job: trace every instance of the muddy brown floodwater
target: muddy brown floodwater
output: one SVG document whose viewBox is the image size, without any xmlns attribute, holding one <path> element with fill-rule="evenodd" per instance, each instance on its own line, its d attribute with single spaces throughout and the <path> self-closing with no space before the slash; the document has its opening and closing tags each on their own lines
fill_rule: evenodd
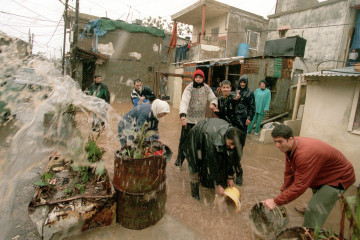
<svg viewBox="0 0 360 240">
<path fill-rule="evenodd" d="M 200 188 L 200 201 L 197 201 L 190 196 L 190 191 L 189 174 L 186 160 L 181 168 L 177 167 L 174 164 L 177 154 L 180 134 L 180 128 L 178 109 L 171 108 L 171 113 L 160 120 L 159 126 L 160 138 L 172 149 L 173 153 L 171 161 L 167 164 L 166 173 L 167 195 L 166 212 L 173 217 L 199 232 L 206 239 L 261 239 L 253 233 L 250 226 L 249 217 L 249 211 L 253 205 L 262 200 L 275 197 L 278 193 L 283 182 L 284 160 L 284 154 L 277 149 L 274 144 L 262 144 L 258 142 L 258 137 L 252 135 L 248 135 L 242 160 L 242 164 L 244 172 L 244 181 L 243 186 L 237 187 L 241 194 L 240 198 L 241 202 L 241 212 L 235 213 L 235 206 L 230 203 L 225 204 L 220 207 L 214 203 L 215 197 L 215 193 L 214 189 Z M 106 148 L 105 159 L 107 168 L 112 177 L 113 171 L 114 152 L 119 148 L 119 143 L 115 133 L 108 136 L 101 136 L 98 144 Z M 298 205 L 305 206 L 311 196 L 311 191 L 307 190 L 302 196 L 286 206 L 288 217 L 288 223 L 286 227 L 292 227 L 301 226 L 303 219 L 302 215 L 298 214 L 293 208 Z M 340 208 L 338 203 L 323 227 L 338 233 L 340 220 Z M 113 103 L 112 105 L 116 113 L 122 116 L 133 107 L 130 103 Z M 117 132 L 117 119 L 113 119 L 110 126 L 113 133 Z M 354 194 L 355 189 L 350 189 L 346 195 Z M 172 231 L 181 231 L 179 228 Z"/>
</svg>

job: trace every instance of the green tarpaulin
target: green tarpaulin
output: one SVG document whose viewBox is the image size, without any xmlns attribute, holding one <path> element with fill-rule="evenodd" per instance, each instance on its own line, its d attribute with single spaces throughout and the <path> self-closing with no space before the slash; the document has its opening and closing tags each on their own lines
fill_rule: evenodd
<svg viewBox="0 0 360 240">
<path fill-rule="evenodd" d="M 114 29 L 119 28 L 129 32 L 141 32 L 150 34 L 156 36 L 160 36 L 164 38 L 165 38 L 165 35 L 164 30 L 159 29 L 154 27 L 147 27 L 139 25 L 134 24 L 130 24 L 123 21 L 114 20 L 102 19 L 96 19 L 98 20 L 91 21 L 85 26 L 85 30 L 88 31 L 93 28 L 96 36 L 103 36 L 109 31 L 116 30 Z"/>
</svg>

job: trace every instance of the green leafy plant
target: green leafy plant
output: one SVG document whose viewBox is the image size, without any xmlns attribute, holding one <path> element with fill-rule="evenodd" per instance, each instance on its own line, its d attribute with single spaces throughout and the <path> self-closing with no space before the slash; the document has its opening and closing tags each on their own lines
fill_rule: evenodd
<svg viewBox="0 0 360 240">
<path fill-rule="evenodd" d="M 326 239 L 330 239 L 325 235 L 327 235 L 331 236 L 332 234 L 323 233 L 325 232 L 322 230 L 317 226 L 314 230 L 315 240 Z"/>
<path fill-rule="evenodd" d="M 342 195 L 340 195 L 340 199 L 342 204 L 342 217 L 340 233 L 340 234 L 342 238 L 344 227 L 344 225 L 343 220 L 345 215 L 350 224 L 351 239 L 354 240 L 360 240 L 360 186 L 358 186 L 356 196 L 345 197 Z"/>
<path fill-rule="evenodd" d="M 85 152 L 86 150 L 88 152 L 87 159 L 91 162 L 97 162 L 102 159 L 103 155 L 104 155 L 105 151 L 103 148 L 99 148 L 97 145 L 97 140 L 100 135 L 98 133 L 97 137 L 95 137 L 89 134 L 87 146 L 86 144 L 85 148 Z"/>
<path fill-rule="evenodd" d="M 85 185 L 83 184 L 77 183 L 76 185 L 75 183 L 75 187 L 74 185 L 75 189 L 77 189 L 81 195 L 83 193 L 85 192 Z"/>
<path fill-rule="evenodd" d="M 356 196 L 350 196 L 345 198 L 342 194 L 339 196 L 342 208 L 342 215 L 340 225 L 340 233 L 338 237 L 331 231 L 325 231 L 321 230 L 317 227 L 314 231 L 315 240 L 321 239 L 334 240 L 341 240 L 343 239 L 345 223 L 345 216 L 350 224 L 350 228 L 351 240 L 360 240 L 360 185 L 357 189 L 357 193 Z"/>
<path fill-rule="evenodd" d="M 35 186 L 39 187 L 50 186 L 49 182 L 47 181 L 50 180 L 53 176 L 53 174 L 49 172 L 46 172 L 42 175 L 41 180 L 36 181 L 34 184 Z"/>
<path fill-rule="evenodd" d="M 89 166 L 81 166 L 73 164 L 71 166 L 73 170 L 74 171 L 78 172 L 78 175 L 83 182 L 86 183 L 89 179 Z"/>
<path fill-rule="evenodd" d="M 72 194 L 72 190 L 69 188 L 67 186 L 64 190 L 64 191 L 66 194 L 71 195 Z"/>
<path fill-rule="evenodd" d="M 127 148 L 126 146 L 122 152 L 122 155 L 127 156 L 131 158 L 143 158 L 145 155 L 144 148 L 145 150 L 145 140 L 157 134 L 157 132 L 153 130 L 148 130 L 149 126 L 148 123 L 144 123 L 146 124 L 143 124 L 141 130 L 139 131 L 127 131 L 128 135 L 133 135 L 135 138 Z"/>
</svg>

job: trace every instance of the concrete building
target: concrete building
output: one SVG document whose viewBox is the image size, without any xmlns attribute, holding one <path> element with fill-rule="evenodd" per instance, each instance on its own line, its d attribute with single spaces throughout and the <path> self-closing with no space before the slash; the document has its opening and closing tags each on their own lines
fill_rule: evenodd
<svg viewBox="0 0 360 240">
<path fill-rule="evenodd" d="M 254 57 L 250 58 L 238 57 L 231 57 L 233 58 L 212 59 L 197 61 L 185 62 L 182 69 L 173 67 L 171 70 L 178 74 L 183 74 L 188 77 L 181 78 L 177 77 L 171 78 L 175 85 L 173 94 L 173 107 L 178 108 L 180 104 L 181 96 L 184 89 L 192 80 L 191 76 L 197 69 L 201 69 L 205 74 L 206 83 L 211 87 L 218 76 L 222 80 L 226 79 L 231 81 L 234 89 L 238 86 L 239 77 L 244 74 L 248 76 L 249 81 L 248 85 L 250 89 L 254 90 L 259 87 L 258 84 L 260 80 L 266 80 L 267 86 L 271 92 L 272 98 L 269 111 L 263 120 L 286 113 L 291 114 L 291 110 L 293 106 L 297 85 L 297 72 L 307 72 L 306 64 L 305 60 L 298 57 Z M 305 91 L 303 91 L 300 100 L 300 104 L 305 103 Z M 306 86 L 301 87 L 305 89 Z"/>
<path fill-rule="evenodd" d="M 261 16 L 212 0 L 199 0 L 199 1 L 171 16 L 172 20 L 188 24 L 193 26 L 192 41 L 192 48 L 189 53 L 189 60 L 195 61 L 213 58 L 224 58 L 237 56 L 239 44 L 244 43 L 249 44 L 249 56 L 258 56 L 262 54 L 266 37 L 266 32 L 268 21 Z"/>
<path fill-rule="evenodd" d="M 267 40 L 274 40 L 289 37 L 299 36 L 307 40 L 306 45 L 304 58 L 306 58 L 311 65 L 317 66 L 321 69 L 327 69 L 343 67 L 347 60 L 350 46 L 354 36 L 354 30 L 356 27 L 356 17 L 359 0 L 330 0 L 319 2 L 316 0 L 278 0 L 275 14 L 268 16 L 269 20 L 268 29 Z"/>
<path fill-rule="evenodd" d="M 136 24 L 130 24 L 122 21 L 112 20 L 84 14 L 79 14 L 79 33 L 76 70 L 75 80 L 77 80 L 84 91 L 91 85 L 95 73 L 101 74 L 104 82 L 108 85 L 109 90 L 116 100 L 121 101 L 129 101 L 131 92 L 133 88 L 133 81 L 138 78 L 143 80 L 143 85 L 148 86 L 154 90 L 158 96 L 159 90 L 159 76 L 156 72 L 168 72 L 169 62 L 175 58 L 175 53 L 166 54 L 167 49 L 170 39 L 170 35 L 166 35 L 163 30 L 141 26 Z M 74 13 L 70 13 L 70 22 L 69 26 L 72 31 L 74 25 Z M 185 39 L 179 38 L 179 43 L 186 43 Z M 73 34 L 70 34 L 70 40 L 73 42 L 72 38 Z M 99 27 L 107 26 L 104 29 Z"/>
<path fill-rule="evenodd" d="M 360 73 L 353 70 L 353 67 L 333 70 L 304 74 L 304 79 L 307 83 L 305 105 L 301 125 L 300 136 L 316 138 L 325 141 L 339 150 L 351 161 L 354 167 L 357 181 L 356 184 L 360 184 L 360 163 L 359 159 L 360 151 L 359 145 L 360 139 L 360 100 L 359 96 L 360 88 Z"/>
<path fill-rule="evenodd" d="M 31 49 L 31 44 L 20 39 L 7 36 L 6 34 L 0 31 L 0 53 L 4 52 L 9 46 L 10 45 L 15 46 L 16 50 L 14 49 L 17 53 L 20 59 L 22 59 L 32 54 Z"/>
</svg>

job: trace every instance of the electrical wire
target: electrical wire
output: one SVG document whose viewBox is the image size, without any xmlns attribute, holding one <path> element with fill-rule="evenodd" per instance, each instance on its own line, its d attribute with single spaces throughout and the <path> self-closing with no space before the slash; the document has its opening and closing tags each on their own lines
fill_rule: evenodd
<svg viewBox="0 0 360 240">
<path fill-rule="evenodd" d="M 68 3 L 68 8 L 72 8 L 75 12 L 75 7 L 74 7 L 69 4 Z M 65 7 L 66 4 L 60 0 L 58 1 L 63 4 Z"/>
<path fill-rule="evenodd" d="M 17 4 L 30 11 L 33 13 L 34 13 L 39 16 L 44 18 L 45 19 L 49 20 L 52 21 L 46 17 L 43 16 L 37 13 L 23 5 L 19 3 L 15 0 L 12 1 Z"/>
<path fill-rule="evenodd" d="M 0 21 L 0 25 L 6 26 L 19 27 L 25 27 L 38 28 L 36 27 L 43 28 L 41 27 L 52 28 L 56 26 L 54 25 L 43 25 L 39 26 L 35 25 L 19 25 L 9 24 L 5 24 L 1 22 Z M 60 26 L 65 26 L 62 24 L 60 24 Z"/>
<path fill-rule="evenodd" d="M 20 39 L 25 42 L 27 42 L 26 40 L 22 40 L 24 39 L 27 38 L 28 34 L 28 33 L 23 32 L 17 29 L 10 27 L 8 27 L 16 31 L 25 35 L 26 36 L 19 37 L 15 37 L 19 39 Z M 33 40 L 33 42 L 37 44 L 39 46 L 43 47 L 47 47 L 57 50 L 55 49 L 59 49 L 61 48 L 56 48 L 48 45 L 46 44 L 41 43 L 37 41 Z M 35 36 L 37 36 L 36 34 Z M 22 39 L 20 38 L 24 38 Z"/>
<path fill-rule="evenodd" d="M 6 14 L 19 17 L 30 19 L 36 20 L 40 21 L 51 22 L 57 23 L 57 21 L 47 20 L 36 18 L 25 16 L 11 13 L 3 11 L 0 10 L 0 13 Z"/>
<path fill-rule="evenodd" d="M 61 16 L 60 20 L 59 20 L 58 24 L 55 29 L 52 35 L 46 44 L 46 45 L 50 42 L 56 31 L 59 26 L 60 23 L 63 17 Z"/>
</svg>

